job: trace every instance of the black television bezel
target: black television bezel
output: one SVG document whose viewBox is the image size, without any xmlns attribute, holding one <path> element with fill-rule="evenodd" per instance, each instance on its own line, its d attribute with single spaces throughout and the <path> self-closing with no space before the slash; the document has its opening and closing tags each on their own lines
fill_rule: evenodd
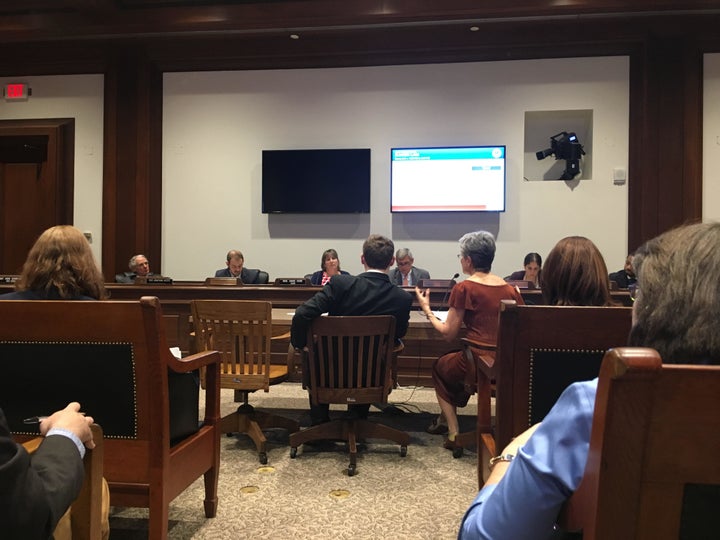
<svg viewBox="0 0 720 540">
<path fill-rule="evenodd" d="M 507 154 L 507 145 L 503 144 L 469 144 L 467 145 L 412 146 L 392 147 L 390 150 L 390 185 L 389 202 L 390 212 L 394 214 L 416 214 L 425 213 L 429 214 L 454 213 L 481 213 L 485 214 L 504 213 L 507 209 L 507 167 L 508 163 Z M 415 210 L 393 210 L 393 152 L 399 150 L 432 150 L 455 149 L 473 149 L 475 148 L 503 148 L 503 154 L 504 165 L 503 176 L 503 205 L 502 209 L 445 209 L 431 210 L 427 209 Z"/>
<path fill-rule="evenodd" d="M 371 192 L 372 188 L 371 175 L 371 148 L 348 148 L 262 149 L 261 172 L 261 212 L 268 215 L 291 214 L 369 214 L 371 209 Z M 265 169 L 265 158 L 268 153 L 280 154 L 303 153 L 325 153 L 332 154 L 338 152 L 352 152 L 360 155 L 365 153 L 367 157 L 363 158 L 363 169 L 359 172 L 362 176 L 362 185 L 356 188 L 349 197 L 343 197 L 344 206 L 333 206 L 320 202 L 323 197 L 313 198 L 308 198 L 306 202 L 311 201 L 315 204 L 304 208 L 296 208 L 286 205 L 281 207 L 276 204 L 269 209 L 270 200 L 266 199 L 266 192 L 270 180 Z M 343 185 L 336 182 L 325 182 L 309 188 L 305 185 L 304 190 L 312 189 L 316 193 L 327 195 L 334 185 Z M 347 173 L 338 173 L 339 178 L 347 177 Z M 283 184 L 289 187 L 292 183 L 288 181 Z M 286 193 L 294 193 L 287 188 Z"/>
</svg>

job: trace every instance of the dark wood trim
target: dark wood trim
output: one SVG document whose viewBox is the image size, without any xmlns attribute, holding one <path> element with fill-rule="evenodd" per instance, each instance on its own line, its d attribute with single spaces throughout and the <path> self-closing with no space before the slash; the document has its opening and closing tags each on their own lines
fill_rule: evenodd
<svg viewBox="0 0 720 540">
<path fill-rule="evenodd" d="M 135 0 L 29 0 L 28 9 L 0 8 L 0 41 L 3 45 L 0 76 L 93 73 L 105 73 L 103 216 L 103 269 L 108 279 L 125 267 L 129 255 L 143 250 L 155 271 L 162 271 L 161 248 L 162 176 L 162 73 L 172 71 L 227 70 L 338 67 L 622 55 L 630 56 L 630 127 L 628 240 L 630 249 L 670 227 L 701 218 L 702 191 L 702 54 L 720 51 L 720 2 L 715 1 L 597 0 L 560 6 L 551 0 L 527 0 L 520 2 L 457 0 L 404 2 L 393 0 L 293 0 L 220 2 Z M 299 40 L 290 40 L 291 31 L 300 34 Z"/>
<path fill-rule="evenodd" d="M 692 38 L 672 36 L 651 38 L 640 49 L 631 55 L 630 94 L 629 193 L 628 246 L 632 251 L 645 241 L 668 229 L 686 223 L 700 220 L 702 216 L 702 52 Z"/>
<path fill-rule="evenodd" d="M 157 272 L 161 270 L 162 166 L 162 74 L 146 59 L 142 50 L 124 48 L 114 53 L 105 74 L 105 142 L 103 196 L 103 271 L 109 281 L 118 272 L 126 269 L 127 261 L 133 254 L 144 253 L 150 261 L 152 269 Z"/>
</svg>

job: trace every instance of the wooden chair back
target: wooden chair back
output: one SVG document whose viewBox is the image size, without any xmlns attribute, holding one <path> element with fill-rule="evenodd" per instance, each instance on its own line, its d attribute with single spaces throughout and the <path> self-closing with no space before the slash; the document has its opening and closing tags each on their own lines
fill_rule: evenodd
<svg viewBox="0 0 720 540">
<path fill-rule="evenodd" d="M 71 527 L 73 540 L 95 540 L 102 537 L 102 492 L 104 445 L 102 428 L 97 424 L 91 424 L 95 446 L 94 450 L 87 449 L 84 458 L 84 476 L 81 490 L 77 498 L 71 506 Z M 22 443 L 26 450 L 32 455 L 42 443 L 43 437 L 37 437 Z"/>
<path fill-rule="evenodd" d="M 271 364 L 272 302 L 258 301 L 213 300 L 193 300 L 191 305 L 197 350 L 217 350 L 220 354 L 220 387 L 244 391 L 269 390 Z"/>
<path fill-rule="evenodd" d="M 663 365 L 656 350 L 643 348 L 617 348 L 608 352 L 603 360 L 595 406 L 588 461 L 581 484 L 566 505 L 560 523 L 567 529 L 582 530 L 584 539 L 632 539 L 655 540 L 716 538 L 720 529 L 720 408 L 720 366 Z"/>
<path fill-rule="evenodd" d="M 626 344 L 631 325 L 631 308 L 613 307 L 522 306 L 511 300 L 504 300 L 501 305 L 495 363 L 491 367 L 480 363 L 481 373 L 496 379 L 496 407 L 495 452 L 503 449 L 512 438 L 543 419 L 565 388 L 572 383 L 597 377 L 604 353 L 610 348 Z"/>
<path fill-rule="evenodd" d="M 205 476 L 205 512 L 207 517 L 214 517 L 217 505 L 217 480 L 219 461 L 219 356 L 217 352 L 205 352 L 182 359 L 174 358 L 168 348 L 159 300 L 154 297 L 144 297 L 139 301 L 0 301 L 0 355 L 4 374 L 0 381 L 0 394 L 4 396 L 6 414 L 11 431 L 20 438 L 34 436 L 22 422 L 23 418 L 61 409 L 71 399 L 79 401 L 104 429 L 104 475 L 108 482 L 113 505 L 146 507 L 150 508 L 149 535 L 153 539 L 167 537 L 169 502 L 200 476 Z M 205 417 L 201 426 L 194 425 L 184 434 L 171 435 L 171 411 L 173 407 L 170 382 L 180 376 L 183 383 L 200 367 L 206 367 Z M 197 415 L 198 406 L 196 393 L 190 406 Z M 189 406 L 178 396 L 179 406 Z"/>
<path fill-rule="evenodd" d="M 389 315 L 378 316 L 329 316 L 316 318 L 309 329 L 307 345 L 308 349 L 307 357 L 309 377 L 309 386 L 312 399 L 315 403 L 346 404 L 386 403 L 388 395 L 393 387 L 392 373 L 395 326 L 395 318 Z"/>
</svg>

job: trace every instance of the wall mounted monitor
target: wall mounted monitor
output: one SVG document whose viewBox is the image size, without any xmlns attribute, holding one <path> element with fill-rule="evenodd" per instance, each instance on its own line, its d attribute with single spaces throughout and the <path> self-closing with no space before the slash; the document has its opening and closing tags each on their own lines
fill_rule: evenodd
<svg viewBox="0 0 720 540">
<path fill-rule="evenodd" d="M 391 153 L 391 212 L 500 212 L 505 210 L 506 162 L 506 146 L 491 146 L 392 148 Z"/>
<path fill-rule="evenodd" d="M 370 213 L 370 149 L 307 149 L 303 150 L 262 150 L 262 213 Z"/>
</svg>

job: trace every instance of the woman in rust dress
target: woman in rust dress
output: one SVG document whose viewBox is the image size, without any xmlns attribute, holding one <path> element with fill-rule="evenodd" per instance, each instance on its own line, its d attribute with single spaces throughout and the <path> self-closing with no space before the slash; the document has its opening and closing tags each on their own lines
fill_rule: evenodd
<svg viewBox="0 0 720 540">
<path fill-rule="evenodd" d="M 462 270 L 468 278 L 454 286 L 450 294 L 448 315 L 444 323 L 435 316 L 429 307 L 429 291 L 416 288 L 416 295 L 422 310 L 435 329 L 441 333 L 446 341 L 454 341 L 464 322 L 468 338 L 491 344 L 496 343 L 499 310 L 501 299 L 515 300 L 519 305 L 524 303 L 518 289 L 505 282 L 503 278 L 491 273 L 491 267 L 495 254 L 495 240 L 491 233 L 484 230 L 465 234 L 459 241 L 460 252 L 459 257 Z M 467 392 L 464 383 L 468 367 L 463 351 L 455 351 L 439 357 L 434 364 L 432 375 L 441 414 L 427 430 L 431 433 L 448 433 L 444 446 L 449 449 L 455 449 L 455 438 L 459 430 L 456 408 L 466 405 L 471 394 Z"/>
</svg>

